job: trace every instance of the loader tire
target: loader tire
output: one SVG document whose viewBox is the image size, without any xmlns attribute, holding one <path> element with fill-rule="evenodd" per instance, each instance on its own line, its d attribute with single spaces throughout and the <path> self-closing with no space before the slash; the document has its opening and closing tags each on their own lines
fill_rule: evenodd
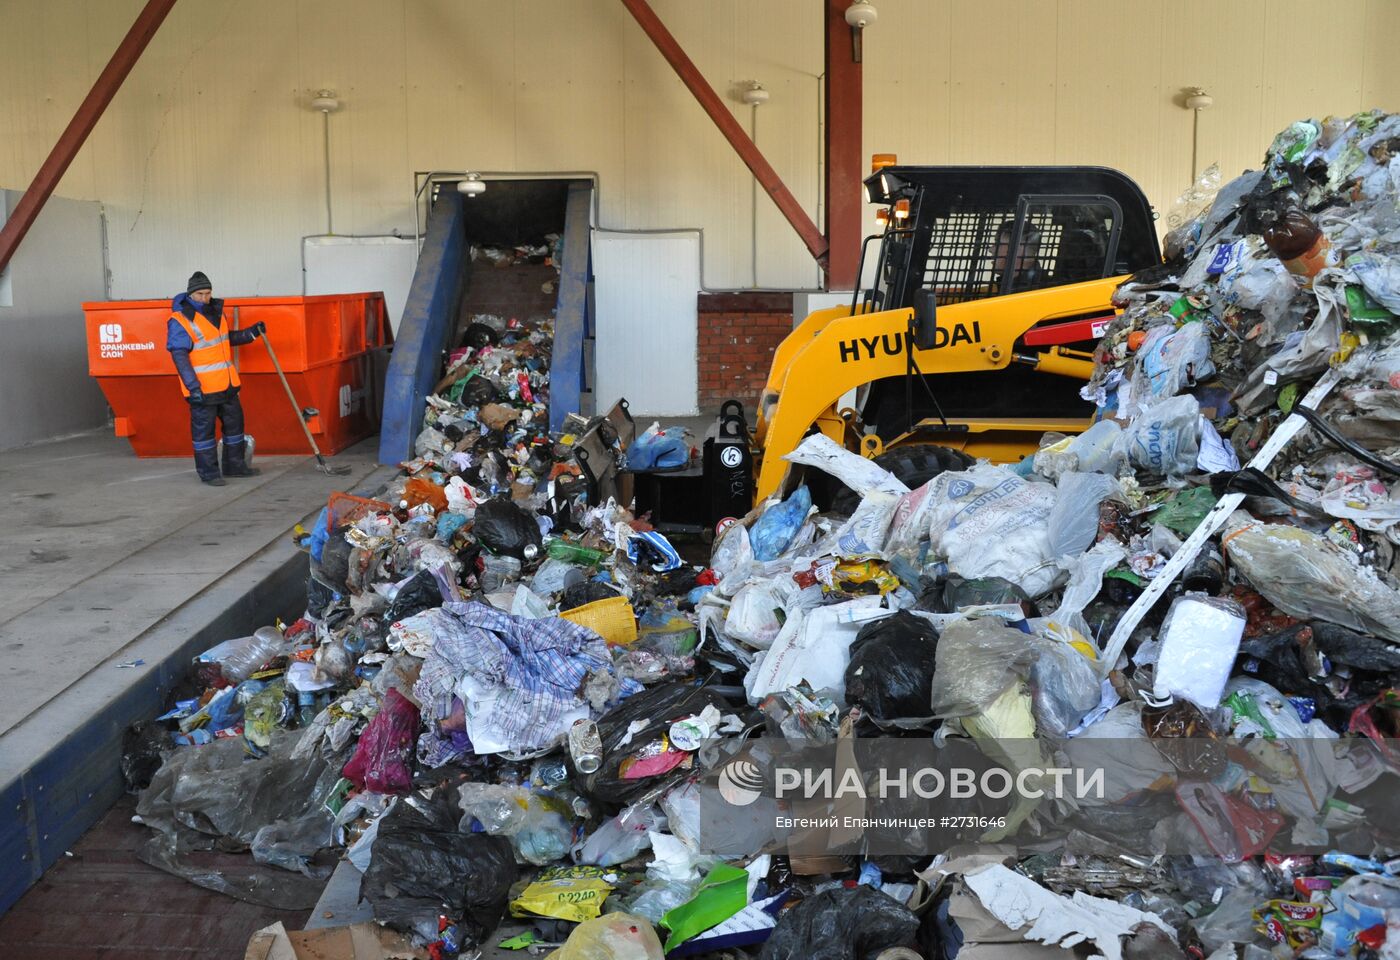
<svg viewBox="0 0 1400 960">
<path fill-rule="evenodd" d="M 916 489 L 943 472 L 964 470 L 973 465 L 976 460 L 961 451 L 933 444 L 914 444 L 893 449 L 874 458 L 874 462 L 892 474 L 911 490 Z M 843 484 L 837 484 L 831 499 L 831 511 L 849 516 L 859 504 L 861 497 Z"/>
</svg>

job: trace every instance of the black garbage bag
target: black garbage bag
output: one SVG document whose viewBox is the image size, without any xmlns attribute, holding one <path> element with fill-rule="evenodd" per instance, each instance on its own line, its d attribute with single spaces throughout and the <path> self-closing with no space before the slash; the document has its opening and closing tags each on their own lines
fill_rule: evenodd
<svg viewBox="0 0 1400 960">
<path fill-rule="evenodd" d="M 442 602 L 441 590 L 436 579 L 430 570 L 422 570 L 401 587 L 383 615 L 383 621 L 388 625 L 429 609 L 441 606 Z"/>
<path fill-rule="evenodd" d="M 165 754 L 173 749 L 173 744 L 168 730 L 160 722 L 146 721 L 133 724 L 124 732 L 120 765 L 125 789 L 130 793 L 138 793 L 148 787 L 163 762 Z"/>
<path fill-rule="evenodd" d="M 460 919 L 465 947 L 481 943 L 500 923 L 517 870 L 510 838 L 461 832 L 457 827 L 462 814 L 441 792 L 427 800 L 417 794 L 401 800 L 381 819 L 371 849 L 371 861 L 361 883 L 361 895 L 370 902 L 376 920 L 401 930 L 437 930 L 437 918 L 444 913 Z"/>
<path fill-rule="evenodd" d="M 575 786 L 589 798 L 605 803 L 619 806 L 627 804 L 660 782 L 658 776 L 623 780 L 622 767 L 630 759 L 651 754 L 675 721 L 698 714 L 711 703 L 725 713 L 734 710 L 722 695 L 707 687 L 696 687 L 679 681 L 657 685 L 629 697 L 597 721 L 603 750 L 603 763 L 595 773 L 584 776 L 572 768 Z M 625 747 L 619 744 L 627 737 L 632 723 L 638 720 L 646 721 L 646 727 L 633 733 Z"/>
<path fill-rule="evenodd" d="M 1394 645 L 1374 637 L 1356 632 L 1346 627 L 1324 621 L 1313 621 L 1310 625 L 1318 648 L 1333 662 L 1344 664 L 1358 671 L 1383 674 L 1390 676 L 1400 673 L 1400 651 Z"/>
<path fill-rule="evenodd" d="M 845 673 L 846 698 L 849 703 L 861 706 L 871 718 L 878 722 L 928 718 L 938 634 L 930 622 L 907 611 L 900 611 L 890 617 L 871 622 L 860 630 L 850 649 L 851 658 Z"/>
<path fill-rule="evenodd" d="M 561 613 L 596 601 L 606 599 L 618 595 L 616 591 L 599 582 L 590 580 L 571 585 L 565 589 L 561 595 L 560 604 Z"/>
<path fill-rule="evenodd" d="M 462 337 L 462 345 L 475 349 L 496 344 L 498 340 L 498 335 L 494 328 L 489 325 L 479 322 L 473 322 L 465 330 Z"/>
<path fill-rule="evenodd" d="M 307 579 L 307 596 L 306 611 L 309 616 L 318 620 L 324 619 L 328 611 L 337 601 L 338 595 L 335 589 L 321 580 L 313 573 Z"/>
<path fill-rule="evenodd" d="M 508 499 L 498 497 L 486 501 L 477 508 L 473 528 L 474 537 L 494 553 L 508 555 L 522 560 L 526 559 L 526 547 L 532 545 L 538 550 L 542 545 L 542 533 L 533 515 Z"/>
<path fill-rule="evenodd" d="M 1312 698 L 1319 716 L 1330 725 L 1342 729 L 1355 709 L 1394 684 L 1392 679 L 1400 669 L 1400 656 L 1388 643 L 1321 620 L 1291 626 L 1275 633 L 1247 639 L 1240 645 L 1239 664 L 1243 672 L 1264 681 L 1284 693 Z M 1324 660 L 1331 662 L 1333 671 L 1339 666 L 1347 668 L 1348 682 L 1339 688 L 1321 678 L 1325 675 Z"/>
<path fill-rule="evenodd" d="M 319 563 L 319 578 L 337 592 L 346 593 L 350 564 L 350 556 L 355 546 L 345 539 L 342 528 L 331 534 L 324 545 Z"/>
<path fill-rule="evenodd" d="M 797 906 L 782 914 L 772 935 L 763 948 L 759 960 L 873 960 L 881 951 L 898 946 L 913 946 L 920 921 L 911 911 L 893 898 L 868 886 L 824 891 L 807 898 Z"/>
<path fill-rule="evenodd" d="M 461 400 L 462 405 L 468 407 L 476 407 L 495 402 L 499 397 L 499 391 L 495 385 L 490 379 L 480 376 L 475 376 L 468 380 L 462 391 Z"/>
</svg>

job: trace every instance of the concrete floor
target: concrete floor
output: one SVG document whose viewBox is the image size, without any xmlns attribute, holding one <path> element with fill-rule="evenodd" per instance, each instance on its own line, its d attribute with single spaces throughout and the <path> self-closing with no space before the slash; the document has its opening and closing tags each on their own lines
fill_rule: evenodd
<svg viewBox="0 0 1400 960">
<path fill-rule="evenodd" d="M 121 668 L 123 650 L 136 638 L 273 541 L 288 536 L 294 524 L 319 508 L 332 491 L 352 489 L 376 469 L 374 441 L 367 441 L 333 458 L 335 463 L 353 468 L 347 477 L 328 477 L 316 470 L 310 457 L 258 457 L 262 475 L 211 488 L 197 481 L 191 459 L 137 459 L 123 439 L 94 433 L 0 453 L 0 689 L 0 736 L 86 674 L 99 668 L 139 671 L 140 667 Z"/>
</svg>

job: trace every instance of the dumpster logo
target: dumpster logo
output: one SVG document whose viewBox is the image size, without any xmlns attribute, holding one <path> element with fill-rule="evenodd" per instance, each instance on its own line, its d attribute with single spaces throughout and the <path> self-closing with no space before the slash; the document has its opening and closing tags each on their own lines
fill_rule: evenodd
<svg viewBox="0 0 1400 960">
<path fill-rule="evenodd" d="M 128 351 L 140 351 L 155 350 L 155 345 L 154 341 L 138 342 L 124 342 L 124 332 L 121 324 L 115 323 L 100 324 L 98 329 L 100 349 L 99 353 L 100 357 L 106 359 L 122 359 Z"/>
<path fill-rule="evenodd" d="M 354 390 L 347 383 L 340 387 L 338 392 L 339 414 L 342 418 L 347 417 L 356 412 L 360 409 L 367 392 L 365 388 Z"/>
<path fill-rule="evenodd" d="M 760 797 L 764 783 L 764 779 L 761 769 L 750 759 L 733 759 L 721 770 L 718 780 L 718 791 L 724 800 L 733 806 L 747 806 L 753 803 Z"/>
</svg>

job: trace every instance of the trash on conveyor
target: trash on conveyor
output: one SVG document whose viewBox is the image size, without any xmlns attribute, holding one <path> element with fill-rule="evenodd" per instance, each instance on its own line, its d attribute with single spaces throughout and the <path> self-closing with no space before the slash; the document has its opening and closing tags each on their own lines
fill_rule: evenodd
<svg viewBox="0 0 1400 960">
<path fill-rule="evenodd" d="M 1224 183 L 1210 170 L 1176 206 L 1166 262 L 1122 283 L 1084 395 L 1097 407 L 1094 426 L 1078 437 L 1049 436 L 1023 463 L 944 472 L 916 490 L 816 433 L 800 444 L 785 489 L 705 546 L 664 535 L 624 506 L 622 473 L 695 462 L 691 439 L 662 423 L 636 437 L 617 412 L 548 433 L 549 323 L 477 316 L 451 354 L 405 472 L 374 500 L 335 495 L 306 539 L 312 569 L 304 618 L 224 643 L 195 659 L 193 694 L 128 739 L 123 768 L 141 795 L 137 814 L 156 831 L 147 858 L 204 884 L 246 897 L 321 876 L 342 855 L 358 869 L 374 916 L 438 958 L 494 944 L 575 959 L 678 956 L 923 960 L 1400 957 L 1400 837 L 1396 825 L 1400 682 L 1400 117 L 1373 113 L 1292 124 L 1267 150 L 1264 169 Z M 213 847 L 251 851 L 248 877 L 200 872 L 193 853 Z M 850 516 L 824 512 L 812 497 L 825 472 L 862 498 Z M 982 762 L 981 793 L 920 790 Z M 1089 789 L 1029 790 L 1054 771 L 1073 772 Z M 550 251 L 474 251 L 493 262 L 550 256 Z M 919 778 L 889 783 L 893 760 L 922 764 Z"/>
</svg>

